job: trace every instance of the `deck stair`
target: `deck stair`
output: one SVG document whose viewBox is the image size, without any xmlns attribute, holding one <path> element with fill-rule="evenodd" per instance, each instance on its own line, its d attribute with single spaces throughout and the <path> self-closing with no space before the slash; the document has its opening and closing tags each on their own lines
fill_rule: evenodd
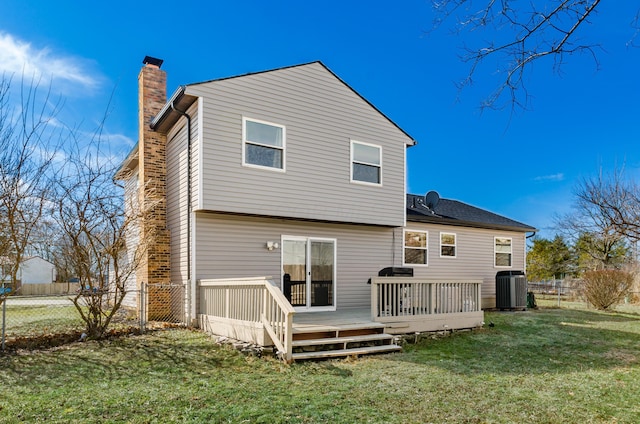
<svg viewBox="0 0 640 424">
<path fill-rule="evenodd" d="M 378 353 L 387 353 L 401 350 L 400 346 L 394 343 L 394 336 L 384 332 L 384 324 L 372 323 L 325 325 L 306 326 L 294 328 L 293 337 L 293 360 L 308 360 L 339 357 L 357 356 Z"/>
</svg>

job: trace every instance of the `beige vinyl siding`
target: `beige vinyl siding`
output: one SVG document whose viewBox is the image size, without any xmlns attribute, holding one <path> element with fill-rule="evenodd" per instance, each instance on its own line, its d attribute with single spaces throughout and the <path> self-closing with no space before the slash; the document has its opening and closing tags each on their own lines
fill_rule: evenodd
<svg viewBox="0 0 640 424">
<path fill-rule="evenodd" d="M 205 210 L 332 221 L 397 226 L 404 224 L 404 184 L 405 174 L 404 151 L 411 139 L 318 63 L 297 67 L 200 84 L 187 87 L 187 94 L 202 97 L 202 191 L 201 207 Z M 242 166 L 242 117 L 279 124 L 286 128 L 286 172 Z M 350 182 L 351 163 L 350 158 L 351 140 L 382 146 L 382 186 L 367 186 Z"/>
<path fill-rule="evenodd" d="M 187 162 L 188 158 L 187 121 L 184 117 L 179 119 L 167 134 L 167 148 L 166 152 L 167 162 L 167 226 L 169 230 L 171 243 L 170 255 L 171 269 L 171 282 L 186 284 L 188 277 L 188 239 L 187 177 L 188 171 Z M 197 153 L 199 140 L 198 102 L 191 106 L 187 112 L 191 117 L 191 143 L 192 155 L 191 184 L 192 208 L 197 208 L 198 182 L 198 157 Z"/>
<path fill-rule="evenodd" d="M 336 271 L 337 309 L 369 307 L 372 287 L 366 283 L 368 279 L 377 275 L 379 270 L 393 264 L 393 229 L 383 227 L 342 224 L 327 224 L 279 219 L 238 216 L 204 212 L 195 213 L 197 238 L 195 279 L 272 276 L 279 286 L 281 281 L 281 236 L 315 237 L 335 239 L 337 248 Z M 266 241 L 278 241 L 280 247 L 271 251 L 266 249 Z"/>
<path fill-rule="evenodd" d="M 125 182 L 124 191 L 124 200 L 125 214 L 135 214 L 139 204 L 138 197 L 138 174 L 137 168 Z M 136 273 L 132 272 L 128 277 L 125 283 L 125 287 L 128 292 L 123 300 L 122 305 L 127 308 L 137 308 L 137 286 Z M 139 242 L 139 227 L 135 221 L 128 230 L 125 239 L 128 247 L 127 254 L 127 260 L 129 264 L 135 260 L 135 250 Z"/>
<path fill-rule="evenodd" d="M 171 243 L 170 249 L 171 277 L 171 283 L 187 283 L 187 259 L 188 255 L 187 246 L 187 159 L 188 155 L 187 148 L 187 136 L 186 119 L 182 118 L 178 122 L 167 135 L 167 193 L 167 226 L 169 230 Z"/>
<path fill-rule="evenodd" d="M 200 130 L 201 120 L 199 102 L 195 102 L 188 110 L 187 112 L 191 117 L 191 152 L 191 200 L 192 208 L 194 209 L 198 207 L 200 183 L 200 163 L 198 160 L 199 155 L 198 154 L 200 147 Z"/>
<path fill-rule="evenodd" d="M 399 241 L 396 254 L 397 261 L 396 266 L 414 267 L 414 276 L 419 277 L 438 279 L 483 279 L 482 295 L 483 301 L 482 308 L 495 308 L 495 277 L 497 272 L 505 270 L 516 270 L 525 271 L 525 233 L 500 230 L 493 230 L 420 223 L 414 222 L 407 222 L 407 229 L 413 230 L 428 231 L 428 266 L 403 265 L 402 260 L 403 241 L 401 228 L 396 229 L 396 236 Z M 512 267 L 494 267 L 494 237 L 506 237 L 512 239 Z M 456 233 L 456 257 L 440 257 L 440 232 Z"/>
</svg>

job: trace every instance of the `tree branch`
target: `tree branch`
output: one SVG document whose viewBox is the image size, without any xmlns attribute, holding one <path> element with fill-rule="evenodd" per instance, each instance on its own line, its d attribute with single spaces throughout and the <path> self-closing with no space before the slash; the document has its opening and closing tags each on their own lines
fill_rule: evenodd
<svg viewBox="0 0 640 424">
<path fill-rule="evenodd" d="M 591 23 L 589 19 L 597 10 L 602 0 L 547 0 L 548 11 L 540 10 L 535 2 L 531 2 L 526 6 L 520 4 L 516 6 L 512 0 L 488 0 L 477 2 L 470 0 L 442 0 L 431 2 L 436 14 L 434 29 L 438 28 L 447 20 L 456 17 L 455 29 L 457 33 L 487 31 L 494 40 L 509 30 L 509 39 L 502 43 L 487 42 L 483 47 L 464 47 L 465 54 L 461 60 L 470 64 L 468 74 L 457 85 L 460 90 L 473 84 L 475 76 L 489 57 L 497 58 L 496 74 L 503 76 L 495 89 L 490 92 L 481 104 L 481 108 L 500 109 L 508 105 L 514 110 L 529 108 L 530 98 L 525 82 L 525 74 L 532 64 L 550 57 L 554 57 L 553 67 L 556 72 L 560 72 L 566 56 L 587 51 L 592 57 L 597 69 L 599 65 L 596 52 L 598 44 L 577 42 L 579 29 Z M 479 2 L 479 9 L 473 8 Z"/>
</svg>

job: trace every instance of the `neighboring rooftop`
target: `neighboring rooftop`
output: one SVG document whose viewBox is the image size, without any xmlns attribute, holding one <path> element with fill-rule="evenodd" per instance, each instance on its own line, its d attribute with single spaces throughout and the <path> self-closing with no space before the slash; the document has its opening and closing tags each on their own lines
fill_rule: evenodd
<svg viewBox="0 0 640 424">
<path fill-rule="evenodd" d="M 428 196 L 407 194 L 407 221 L 436 223 L 468 227 L 519 231 L 530 232 L 537 232 L 536 228 L 500 215 L 469 205 L 459 201 L 440 198 L 435 192 L 431 192 L 426 195 Z"/>
</svg>

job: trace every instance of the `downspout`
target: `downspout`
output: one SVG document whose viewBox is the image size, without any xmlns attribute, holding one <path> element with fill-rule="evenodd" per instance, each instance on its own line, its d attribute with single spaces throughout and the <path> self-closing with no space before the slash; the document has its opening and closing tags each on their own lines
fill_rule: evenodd
<svg viewBox="0 0 640 424">
<path fill-rule="evenodd" d="M 527 263 L 526 259 L 527 251 L 526 240 L 524 248 L 525 252 L 525 256 L 524 271 L 526 275 L 527 269 Z M 532 234 L 528 235 L 524 236 L 527 240 L 534 237 L 536 235 L 537 231 L 532 231 Z"/>
<path fill-rule="evenodd" d="M 191 194 L 191 180 L 192 176 L 191 151 L 192 134 L 191 125 L 191 116 L 184 111 L 175 108 L 173 99 L 170 104 L 171 109 L 187 119 L 187 124 L 187 281 L 188 287 L 191 287 L 191 282 L 192 278 L 191 273 L 191 213 L 192 209 Z M 194 301 L 194 293 L 191 293 L 190 303 Z M 192 310 L 192 304 L 189 309 Z"/>
</svg>

